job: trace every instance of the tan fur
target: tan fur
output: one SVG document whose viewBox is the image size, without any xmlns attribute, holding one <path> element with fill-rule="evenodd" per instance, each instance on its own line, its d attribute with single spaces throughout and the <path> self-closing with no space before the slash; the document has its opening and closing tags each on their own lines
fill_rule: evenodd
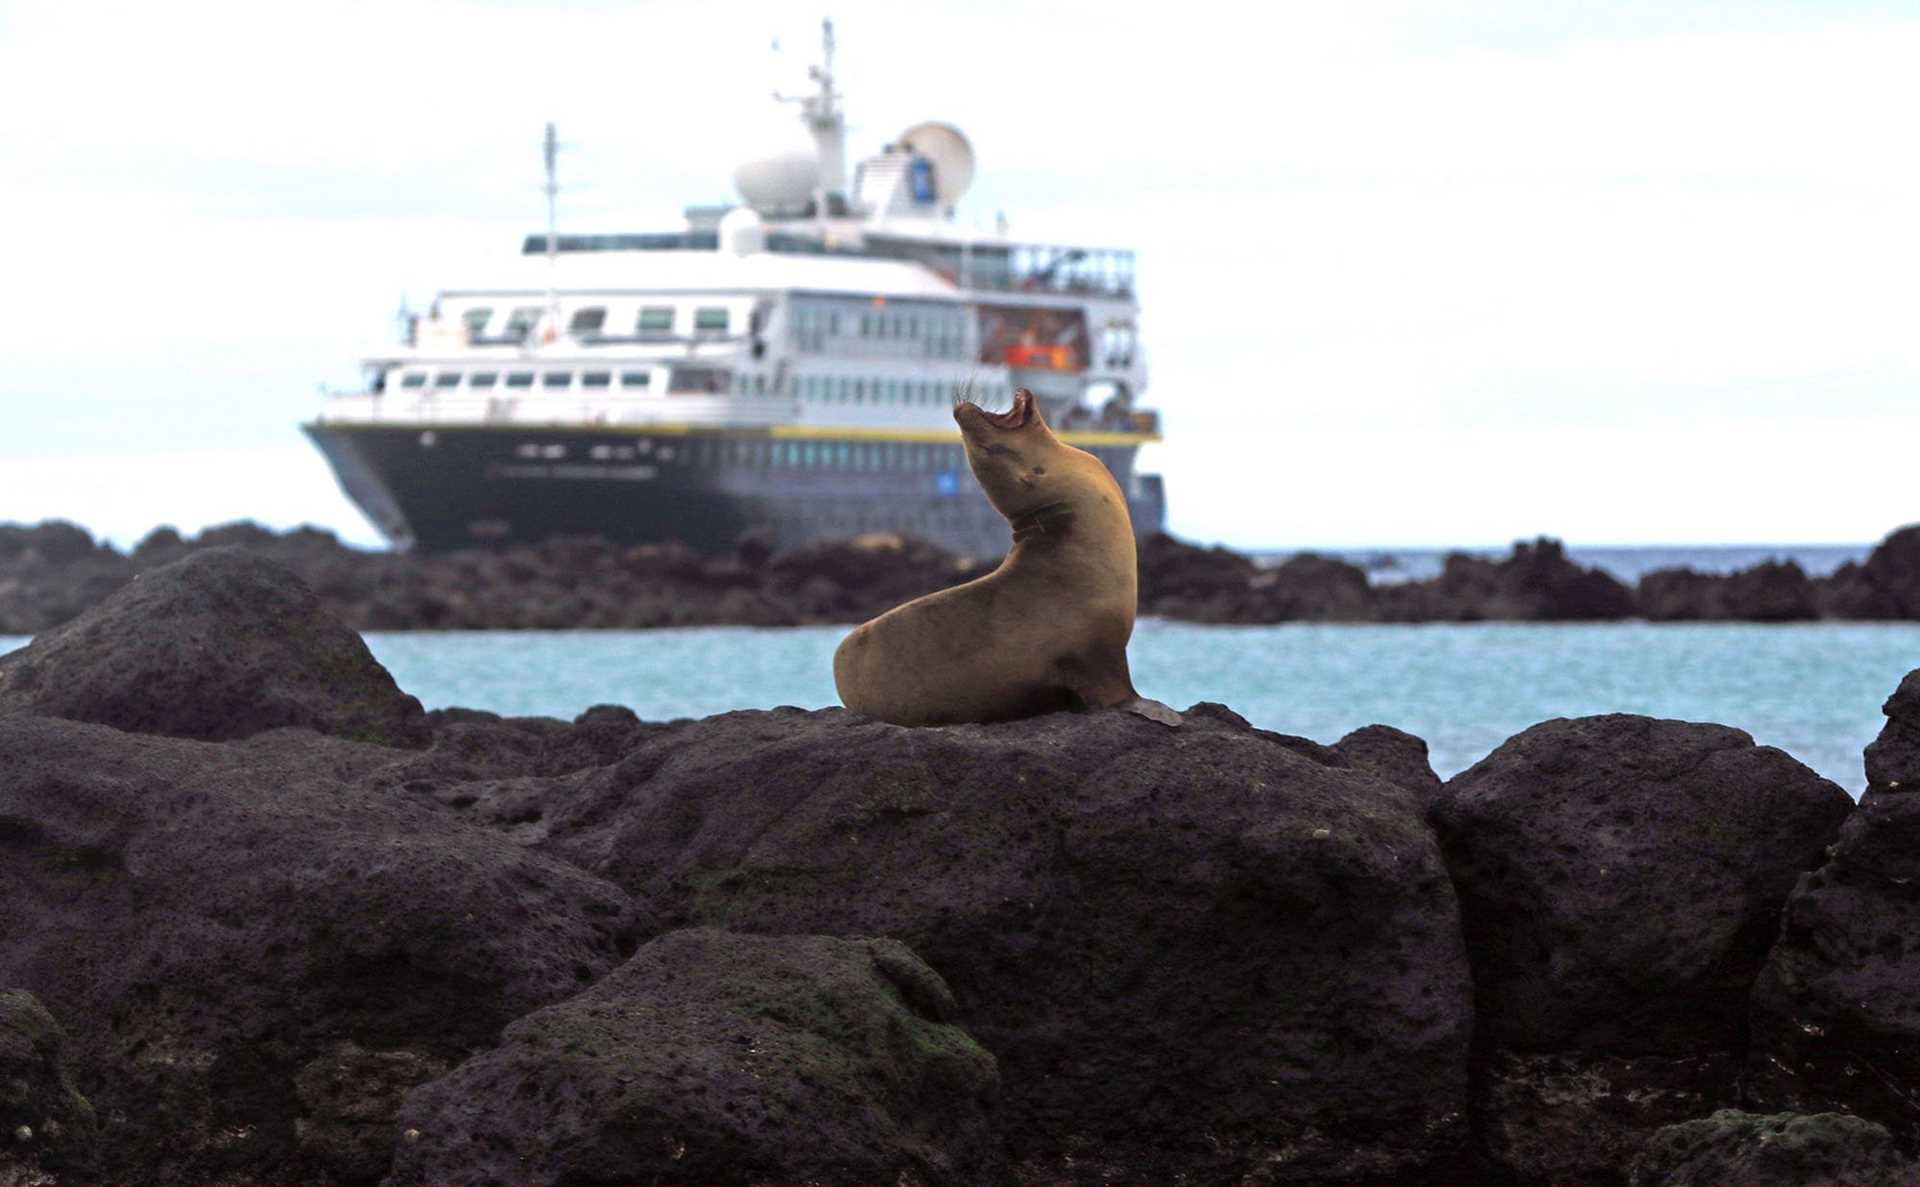
<svg viewBox="0 0 1920 1187">
<path fill-rule="evenodd" d="M 1094 456 L 1062 442 L 1047 428 L 1030 394 L 1020 393 L 1029 408 L 1024 425 L 1002 428 L 970 401 L 955 408 L 971 468 L 990 501 L 1016 528 L 1015 544 L 999 568 L 980 579 L 906 603 L 856 628 L 840 645 L 833 660 L 836 685 L 844 705 L 857 712 L 906 726 L 1003 720 L 1077 705 L 1109 706 L 1136 701 L 1125 652 L 1136 613 L 1137 577 L 1135 543 L 1124 496 L 1108 469 Z"/>
</svg>

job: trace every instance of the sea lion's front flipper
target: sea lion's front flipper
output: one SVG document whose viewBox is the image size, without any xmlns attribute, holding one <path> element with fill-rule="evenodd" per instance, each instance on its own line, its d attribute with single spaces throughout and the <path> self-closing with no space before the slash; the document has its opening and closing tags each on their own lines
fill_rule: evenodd
<svg viewBox="0 0 1920 1187">
<path fill-rule="evenodd" d="M 1179 727 L 1184 720 L 1179 713 L 1163 703 L 1147 698 L 1136 696 L 1130 701 L 1125 703 L 1120 707 L 1168 727 Z"/>
</svg>

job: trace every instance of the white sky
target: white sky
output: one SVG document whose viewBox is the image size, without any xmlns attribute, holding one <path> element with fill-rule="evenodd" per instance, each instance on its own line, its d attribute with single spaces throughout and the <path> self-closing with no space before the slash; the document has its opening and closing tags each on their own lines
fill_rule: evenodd
<svg viewBox="0 0 1920 1187">
<path fill-rule="evenodd" d="M 1133 247 L 1140 253 L 1144 335 L 1169 442 L 1155 451 L 1177 533 L 1247 547 L 1492 544 L 1545 532 L 1579 543 L 1859 542 L 1920 517 L 1912 453 L 1920 432 L 1920 209 L 1920 3 L 1500 3 L 835 5 L 855 159 L 920 118 L 954 121 L 976 144 L 981 174 L 961 216 L 984 224 L 1005 209 L 1016 234 Z M 543 223 L 537 138 L 550 117 L 563 133 L 563 230 L 670 229 L 684 203 L 727 200 L 733 164 L 797 133 L 792 112 L 765 99 L 812 55 L 818 14 L 771 3 L 475 3 L 91 5 L 0 0 L 0 326 L 0 520 L 65 516 L 128 543 L 159 522 L 318 522 L 364 544 L 376 540 L 296 429 L 317 407 L 316 385 L 353 385 L 358 355 L 388 337 L 399 298 L 484 279 Z"/>
</svg>

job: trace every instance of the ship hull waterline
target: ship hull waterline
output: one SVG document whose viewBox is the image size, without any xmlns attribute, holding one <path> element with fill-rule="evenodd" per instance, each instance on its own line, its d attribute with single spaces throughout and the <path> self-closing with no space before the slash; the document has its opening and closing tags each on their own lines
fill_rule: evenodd
<svg viewBox="0 0 1920 1187">
<path fill-rule="evenodd" d="M 808 432 L 803 440 L 758 430 L 565 426 L 453 426 L 319 422 L 302 426 L 330 464 L 344 491 L 397 549 L 439 551 L 534 542 L 558 536 L 599 536 L 622 545 L 677 541 L 708 555 L 729 552 L 751 531 L 778 549 L 875 533 L 917 537 L 964 556 L 991 559 L 1006 552 L 1010 529 L 975 486 L 956 435 Z M 1139 435 L 1090 435 L 1079 443 L 1108 465 L 1127 494 L 1136 535 L 1161 531 L 1165 508 L 1158 476 L 1132 473 Z"/>
</svg>

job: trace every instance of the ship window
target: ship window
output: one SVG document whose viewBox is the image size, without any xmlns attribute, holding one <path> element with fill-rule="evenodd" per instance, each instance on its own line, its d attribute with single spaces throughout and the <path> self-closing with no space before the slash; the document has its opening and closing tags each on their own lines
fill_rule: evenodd
<svg viewBox="0 0 1920 1187">
<path fill-rule="evenodd" d="M 727 371 L 715 368 L 697 367 L 678 367 L 673 370 L 669 387 L 670 392 L 682 394 L 720 394 L 728 391 L 730 376 Z"/>
<path fill-rule="evenodd" d="M 872 333 L 872 320 L 870 316 L 866 314 L 861 314 L 859 324 L 859 336 L 864 337 L 870 337 Z"/>
<path fill-rule="evenodd" d="M 609 386 L 611 381 L 611 373 L 606 371 L 590 371 L 582 373 L 581 380 L 582 386 L 590 388 L 605 388 Z"/>
<path fill-rule="evenodd" d="M 674 309 L 669 306 L 642 307 L 639 312 L 637 326 L 638 332 L 667 332 L 672 330 L 674 318 Z"/>
<path fill-rule="evenodd" d="M 402 388 L 419 388 L 425 385 L 426 375 L 420 372 L 408 372 L 403 375 L 401 383 Z"/>
<path fill-rule="evenodd" d="M 506 386 L 510 388 L 530 388 L 533 383 L 533 374 L 529 372 L 513 372 L 506 375 Z"/>
<path fill-rule="evenodd" d="M 829 314 L 829 334 L 837 336 L 841 333 L 840 318 L 839 312 L 835 311 Z"/>
<path fill-rule="evenodd" d="M 728 311 L 725 307 L 698 307 L 695 314 L 695 329 L 702 331 L 727 331 L 729 322 Z"/>
<path fill-rule="evenodd" d="M 543 373 L 541 380 L 542 386 L 548 388 L 562 388 L 569 387 L 572 382 L 572 372 L 552 371 Z"/>
<path fill-rule="evenodd" d="M 489 371 L 474 372 L 469 379 L 469 386 L 475 388 L 491 388 L 496 385 L 498 378 L 498 373 Z"/>
<path fill-rule="evenodd" d="M 538 320 L 541 312 L 540 306 L 527 306 L 514 309 L 509 318 L 505 331 L 505 336 L 511 339 L 522 339 L 528 335 Z"/>
<path fill-rule="evenodd" d="M 434 386 L 437 388 L 450 388 L 458 385 L 462 374 L 457 372 L 441 372 L 435 375 Z"/>
<path fill-rule="evenodd" d="M 462 320 L 467 329 L 470 338 L 483 335 L 492 315 L 492 307 L 469 308 L 462 316 Z"/>
<path fill-rule="evenodd" d="M 643 370 L 630 370 L 621 372 L 621 387 L 647 387 L 651 381 L 651 372 Z"/>
<path fill-rule="evenodd" d="M 575 311 L 569 323 L 569 332 L 576 334 L 596 333 L 601 330 L 605 323 L 606 311 L 605 307 L 588 307 Z"/>
</svg>

